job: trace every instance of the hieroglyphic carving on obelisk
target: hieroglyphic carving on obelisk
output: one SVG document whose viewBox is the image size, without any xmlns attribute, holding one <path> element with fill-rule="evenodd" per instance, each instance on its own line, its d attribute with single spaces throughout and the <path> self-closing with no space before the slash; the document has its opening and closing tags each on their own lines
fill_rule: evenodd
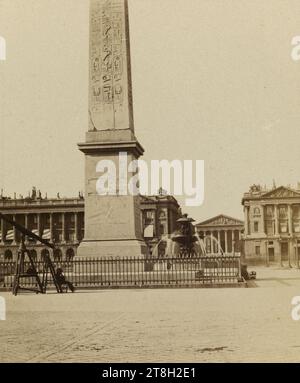
<svg viewBox="0 0 300 383">
<path fill-rule="evenodd" d="M 121 0 L 91 0 L 90 11 L 90 98 L 89 103 L 90 123 L 89 130 L 131 129 L 133 131 L 132 91 L 130 57 L 129 31 L 128 8 L 127 1 Z"/>
<path fill-rule="evenodd" d="M 90 0 L 90 70 L 89 93 L 89 127 L 84 143 L 79 144 L 79 148 L 85 155 L 85 236 L 78 250 L 79 256 L 88 257 L 119 256 L 140 256 L 147 253 L 147 249 L 141 233 L 141 216 L 138 196 L 126 195 L 119 193 L 115 195 L 99 195 L 96 188 L 97 181 L 100 176 L 97 170 L 97 166 L 101 160 L 113 161 L 118 177 L 122 178 L 119 159 L 120 152 L 127 154 L 128 164 L 143 154 L 144 150 L 137 140 L 134 134 L 132 99 L 128 11 L 127 0 Z"/>
</svg>

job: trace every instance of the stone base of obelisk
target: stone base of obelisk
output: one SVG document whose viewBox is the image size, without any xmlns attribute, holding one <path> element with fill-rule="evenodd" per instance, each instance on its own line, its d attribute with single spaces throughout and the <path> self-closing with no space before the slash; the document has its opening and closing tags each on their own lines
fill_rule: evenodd
<svg viewBox="0 0 300 383">
<path fill-rule="evenodd" d="M 103 241 L 96 241 L 83 241 L 78 248 L 77 257 L 82 258 L 103 258 L 110 257 L 115 258 L 132 257 L 137 258 L 145 256 L 147 253 L 147 247 L 143 241 L 134 240 L 118 241 L 113 240 Z"/>
<path fill-rule="evenodd" d="M 127 191 L 127 195 L 122 194 L 119 189 L 119 180 L 127 171 L 128 164 L 135 160 L 143 153 L 143 149 L 130 130 L 116 131 L 88 132 L 86 138 L 86 142 L 78 145 L 80 149 L 85 155 L 85 232 L 84 239 L 80 245 L 77 252 L 77 256 L 81 258 L 126 257 L 140 257 L 147 254 L 147 247 L 142 237 L 141 222 L 140 197 L 136 195 L 132 195 Z M 117 193 L 114 195 L 100 195 L 97 186 L 97 182 L 103 173 L 99 169 L 99 165 L 103 160 L 106 163 L 114 164 L 117 178 L 116 182 L 117 186 Z M 126 157 L 125 164 L 120 165 L 120 152 L 126 153 Z M 126 175 L 130 178 L 130 173 Z"/>
<path fill-rule="evenodd" d="M 148 249 L 142 238 L 140 217 L 141 213 L 138 196 L 100 196 L 95 192 L 88 188 L 87 197 L 85 201 L 85 236 L 78 249 L 77 254 L 78 258 L 90 258 L 117 257 L 121 258 L 126 257 L 142 257 L 146 255 Z M 87 162 L 98 160 L 98 156 L 91 158 L 87 158 Z M 92 180 L 95 177 L 90 175 Z"/>
</svg>

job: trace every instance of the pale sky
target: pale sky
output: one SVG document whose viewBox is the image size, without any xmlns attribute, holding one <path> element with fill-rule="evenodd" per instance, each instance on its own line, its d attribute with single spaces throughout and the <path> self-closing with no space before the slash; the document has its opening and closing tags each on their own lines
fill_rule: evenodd
<svg viewBox="0 0 300 383">
<path fill-rule="evenodd" d="M 243 217 L 241 198 L 253 183 L 271 186 L 274 178 L 278 186 L 282 184 L 295 186 L 300 179 L 300 63 L 291 59 L 291 39 L 300 33 L 300 0 L 129 0 L 135 129 L 136 136 L 145 149 L 144 159 L 204 159 L 206 164 L 204 205 L 196 208 L 182 208 L 199 221 L 221 213 L 239 218 Z M 7 62 L 0 62 L 0 187 L 8 194 L 16 193 L 26 195 L 33 185 L 52 196 L 59 192 L 63 196 L 76 196 L 84 187 L 84 158 L 77 148 L 77 142 L 84 142 L 84 135 L 88 127 L 88 0 L 0 0 L 0 33 L 7 41 Z"/>
</svg>

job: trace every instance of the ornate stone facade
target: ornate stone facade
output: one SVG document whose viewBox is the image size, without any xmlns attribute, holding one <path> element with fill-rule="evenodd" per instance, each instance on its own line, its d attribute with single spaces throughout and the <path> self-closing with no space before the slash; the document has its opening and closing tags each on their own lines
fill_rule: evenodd
<svg viewBox="0 0 300 383">
<path fill-rule="evenodd" d="M 33 190 L 31 195 L 26 198 L 6 198 L 2 196 L 0 199 L 0 211 L 31 231 L 56 245 L 57 249 L 51 254 L 55 259 L 60 260 L 71 259 L 76 255 L 78 246 L 84 235 L 84 200 L 82 196 L 75 198 L 61 198 L 59 197 L 54 199 L 42 198 L 40 193 Z M 21 238 L 20 234 L 11 226 L 1 220 L 0 260 L 11 260 L 16 258 Z M 36 260 L 41 260 L 44 253 L 50 251 L 45 246 L 38 242 L 26 238 L 26 245 Z"/>
<path fill-rule="evenodd" d="M 77 255 L 77 249 L 83 238 L 84 234 L 84 207 L 85 203 L 84 199 L 81 195 L 77 198 L 60 198 L 59 195 L 55 198 L 42 197 L 40 192 L 33 189 L 32 193 L 27 198 L 19 197 L 11 198 L 0 196 L 0 212 L 6 215 L 40 236 L 55 244 L 57 248 L 54 253 L 38 242 L 26 239 L 26 245 L 36 259 L 41 260 L 45 251 L 49 251 L 54 258 L 61 260 L 69 259 Z M 176 228 L 176 221 L 182 215 L 177 201 L 174 197 L 165 195 L 157 195 L 159 196 L 141 197 L 141 208 L 140 212 L 142 223 L 141 230 L 147 243 L 150 248 L 160 240 L 161 236 L 172 233 Z M 16 257 L 20 242 L 20 234 L 2 220 L 0 220 L 0 260 L 9 260 L 16 259 Z"/>
<path fill-rule="evenodd" d="M 199 236 L 204 238 L 206 249 L 208 254 L 232 253 L 241 251 L 240 246 L 240 242 L 242 238 L 242 234 L 244 227 L 243 221 L 222 214 L 197 224 L 196 227 Z"/>
<path fill-rule="evenodd" d="M 245 223 L 245 249 L 246 259 L 248 263 L 257 263 L 268 264 L 277 263 L 288 266 L 299 265 L 298 259 L 300 243 L 300 190 L 282 186 L 278 187 L 273 186 L 273 190 L 267 190 L 258 185 L 253 185 L 250 189 L 248 193 L 245 193 L 242 201 L 244 207 Z"/>
<path fill-rule="evenodd" d="M 160 194 L 159 196 L 142 197 L 141 202 L 142 226 L 144 239 L 151 253 L 156 244 L 164 237 L 168 237 L 177 230 L 177 221 L 182 215 L 180 207 L 176 199 L 172 196 Z"/>
</svg>

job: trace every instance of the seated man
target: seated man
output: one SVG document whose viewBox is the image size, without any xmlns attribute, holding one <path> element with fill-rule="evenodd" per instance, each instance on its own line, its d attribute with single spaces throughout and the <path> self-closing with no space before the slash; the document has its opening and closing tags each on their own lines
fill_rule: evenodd
<svg viewBox="0 0 300 383">
<path fill-rule="evenodd" d="M 70 281 L 67 281 L 64 274 L 62 269 L 60 268 L 58 268 L 55 275 L 57 283 L 61 286 L 63 285 L 67 285 L 67 286 L 72 292 L 72 294 L 75 290 L 74 286 L 73 285 Z"/>
</svg>

